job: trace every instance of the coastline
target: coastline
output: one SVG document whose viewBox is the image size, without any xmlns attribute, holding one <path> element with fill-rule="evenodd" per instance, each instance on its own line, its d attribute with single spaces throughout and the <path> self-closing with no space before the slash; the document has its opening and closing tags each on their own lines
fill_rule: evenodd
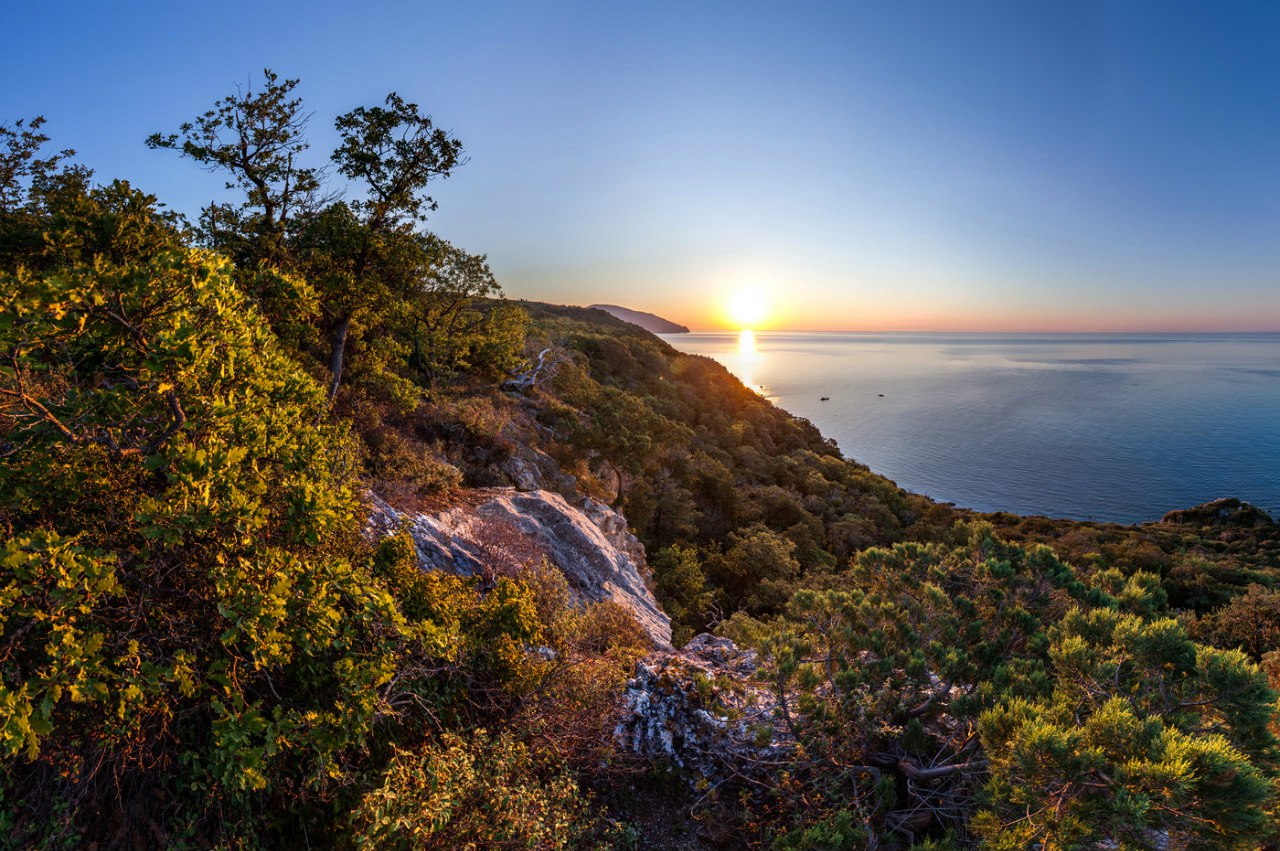
<svg viewBox="0 0 1280 851">
<path fill-rule="evenodd" d="M 1265 447 L 1280 443 L 1280 425 L 1254 410 L 1259 405 L 1280 417 L 1280 388 L 1268 354 L 1280 351 L 1280 332 L 1035 334 L 763 331 L 752 334 L 754 349 L 747 357 L 738 349 L 738 331 L 695 331 L 688 335 L 658 335 L 678 351 L 710 357 L 764 398 L 790 414 L 810 421 L 848 457 L 916 494 L 973 511 L 1134 526 L 1159 521 L 1166 513 L 1231 497 L 1247 501 L 1274 517 L 1280 510 L 1280 460 Z M 1195 368 L 1173 363 L 1175 358 L 1196 357 Z"/>
</svg>

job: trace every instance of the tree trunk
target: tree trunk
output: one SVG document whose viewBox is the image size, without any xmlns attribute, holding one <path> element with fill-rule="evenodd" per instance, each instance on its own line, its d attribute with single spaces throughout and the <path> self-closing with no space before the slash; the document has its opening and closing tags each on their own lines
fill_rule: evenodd
<svg viewBox="0 0 1280 851">
<path fill-rule="evenodd" d="M 348 314 L 342 318 L 335 330 L 331 358 L 331 381 L 328 394 L 328 402 L 332 403 L 340 385 L 345 353 L 346 342 L 352 319 L 352 315 Z"/>
</svg>

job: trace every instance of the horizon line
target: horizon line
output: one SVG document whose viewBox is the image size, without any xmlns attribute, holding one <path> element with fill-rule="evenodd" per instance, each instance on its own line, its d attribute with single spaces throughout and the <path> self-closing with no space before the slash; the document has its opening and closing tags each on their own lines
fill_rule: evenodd
<svg viewBox="0 0 1280 851">
<path fill-rule="evenodd" d="M 1217 329 L 1181 330 L 1090 330 L 1002 329 L 918 329 L 798 328 L 738 328 L 691 328 L 686 332 L 669 332 L 670 337 L 685 333 L 718 333 L 737 334 L 747 330 L 756 333 L 849 333 L 872 334 L 1034 334 L 1159 335 L 1257 334 L 1272 335 L 1280 334 L 1280 328 L 1266 329 L 1241 329 L 1229 330 Z"/>
</svg>

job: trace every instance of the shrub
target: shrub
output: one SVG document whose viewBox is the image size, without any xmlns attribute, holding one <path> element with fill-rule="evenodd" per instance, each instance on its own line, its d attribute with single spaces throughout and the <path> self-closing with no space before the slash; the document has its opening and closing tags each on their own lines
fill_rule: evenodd
<svg viewBox="0 0 1280 851">
<path fill-rule="evenodd" d="M 448 734 L 417 752 L 397 751 L 383 775 L 381 785 L 364 796 L 352 815 L 352 844 L 358 848 L 419 849 L 560 849 L 580 847 L 595 831 L 588 798 L 569 775 L 540 763 L 533 751 L 506 735 L 493 736 L 479 729 L 466 738 Z"/>
<path fill-rule="evenodd" d="M 54 832 L 67 833 L 78 823 L 141 825 L 135 816 L 160 796 L 177 802 L 184 824 L 208 837 L 242 817 L 245 837 L 270 828 L 273 817 L 249 817 L 271 796 L 287 796 L 296 817 L 327 796 L 322 783 L 364 744 L 385 712 L 381 687 L 393 677 L 403 625 L 389 598 L 354 558 L 358 553 L 354 452 L 343 428 L 316 423 L 324 399 L 319 387 L 282 354 L 268 329 L 234 284 L 227 263 L 201 251 L 181 251 L 41 275 L 23 271 L 0 280 L 0 385 L 7 463 L 0 465 L 0 507 L 7 529 L 0 638 L 7 656 L 0 672 L 0 730 L 4 730 L 4 795 L 35 775 L 50 778 L 24 800 L 26 817 L 63 812 Z M 19 830 L 35 830 L 36 821 L 21 820 Z"/>
</svg>

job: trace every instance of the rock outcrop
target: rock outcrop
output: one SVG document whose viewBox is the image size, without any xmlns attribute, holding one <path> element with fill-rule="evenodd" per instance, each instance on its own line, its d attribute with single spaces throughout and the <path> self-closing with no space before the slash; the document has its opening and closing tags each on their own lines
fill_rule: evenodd
<svg viewBox="0 0 1280 851">
<path fill-rule="evenodd" d="M 782 763 L 793 750 L 794 742 L 784 722 L 776 698 L 767 688 L 751 679 L 758 667 L 754 652 L 741 650 L 729 639 L 699 634 L 677 653 L 657 655 L 639 664 L 625 694 L 623 715 L 614 732 L 620 745 L 641 756 L 669 760 L 674 766 L 713 780 L 765 771 Z"/>
<path fill-rule="evenodd" d="M 588 498 L 571 501 L 544 489 L 524 492 L 507 487 L 467 490 L 451 498 L 448 507 L 414 513 L 401 512 L 375 496 L 368 526 L 371 536 L 385 535 L 406 525 L 413 538 L 422 568 L 472 576 L 516 576 L 544 559 L 563 573 L 577 599 L 585 602 L 610 600 L 627 608 L 648 633 L 657 651 L 641 662 L 626 690 L 615 736 L 620 745 L 640 756 L 668 761 L 672 766 L 712 780 L 768 769 L 789 755 L 794 745 L 771 692 L 752 678 L 758 667 L 754 652 L 741 650 L 730 640 L 702 633 L 677 652 L 672 649 L 670 623 L 646 584 L 647 566 L 643 547 L 629 531 L 624 517 L 604 504 Z"/>
<path fill-rule="evenodd" d="M 1274 521 L 1266 512 L 1247 502 L 1234 498 L 1224 498 L 1190 508 L 1171 511 L 1162 518 L 1161 522 L 1167 524 L 1239 528 L 1251 528 L 1272 525 Z"/>
<path fill-rule="evenodd" d="M 642 545 L 628 532 L 625 519 L 609 507 L 585 497 L 573 505 L 559 494 L 541 490 L 522 492 L 507 487 L 464 491 L 443 511 L 403 514 L 376 496 L 368 527 L 374 535 L 395 531 L 407 520 L 422 568 L 448 571 L 462 575 L 515 576 L 544 560 L 562 572 L 578 600 L 585 602 L 612 601 L 628 609 L 660 650 L 671 650 L 670 619 L 658 605 L 646 582 L 648 570 Z"/>
</svg>

